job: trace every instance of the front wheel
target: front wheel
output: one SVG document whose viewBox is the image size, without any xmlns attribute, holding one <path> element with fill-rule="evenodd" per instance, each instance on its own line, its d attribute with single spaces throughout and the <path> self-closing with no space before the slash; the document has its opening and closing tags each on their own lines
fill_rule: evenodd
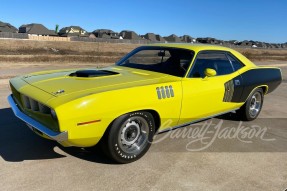
<svg viewBox="0 0 287 191">
<path fill-rule="evenodd" d="M 254 90 L 249 97 L 246 102 L 237 112 L 237 113 L 240 118 L 241 119 L 247 121 L 251 121 L 257 118 L 260 113 L 261 109 L 262 109 L 264 96 L 263 97 L 263 92 L 261 88 L 257 88 L 259 89 Z"/>
<path fill-rule="evenodd" d="M 155 129 L 155 125 L 153 117 L 150 113 L 142 111 L 137 111 L 139 112 L 134 112 L 123 115 L 118 118 L 113 122 L 103 138 L 102 147 L 107 155 L 114 160 L 119 163 L 129 163 L 139 159 L 147 152 L 150 147 L 151 143 L 153 139 Z"/>
</svg>

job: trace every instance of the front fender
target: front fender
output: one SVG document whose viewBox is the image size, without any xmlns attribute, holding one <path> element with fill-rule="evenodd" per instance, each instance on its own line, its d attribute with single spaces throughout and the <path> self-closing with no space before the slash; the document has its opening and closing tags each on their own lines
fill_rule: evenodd
<svg viewBox="0 0 287 191">
<path fill-rule="evenodd" d="M 171 83 L 136 87 L 116 90 L 93 94 L 77 99 L 61 105 L 55 108 L 59 122 L 60 131 L 69 131 L 69 140 L 73 140 L 73 145 L 90 146 L 95 145 L 103 135 L 107 128 L 113 120 L 122 115 L 130 112 L 142 110 L 153 110 L 158 113 L 163 124 L 166 120 L 171 120 L 170 126 L 174 126 L 177 125 L 180 113 L 182 95 L 181 86 L 181 82 L 173 82 Z M 158 87 L 173 86 L 174 95 L 159 99 L 157 92 L 157 86 Z"/>
</svg>

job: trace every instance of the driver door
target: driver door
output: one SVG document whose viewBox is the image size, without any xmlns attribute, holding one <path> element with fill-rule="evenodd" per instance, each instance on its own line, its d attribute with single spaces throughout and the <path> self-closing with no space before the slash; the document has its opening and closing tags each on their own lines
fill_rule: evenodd
<svg viewBox="0 0 287 191">
<path fill-rule="evenodd" d="M 182 82 L 183 95 L 182 100 L 182 106 L 179 124 L 189 123 L 189 122 L 208 117 L 228 111 L 234 109 L 238 106 L 238 103 L 227 102 L 223 101 L 226 91 L 231 91 L 233 90 L 226 90 L 225 83 L 232 80 L 234 78 L 239 75 L 235 70 L 231 62 L 228 58 L 225 52 L 221 51 L 203 51 L 198 54 L 195 60 L 188 77 L 183 79 Z M 206 69 L 208 68 L 210 72 L 210 68 L 217 73 L 206 77 Z"/>
</svg>

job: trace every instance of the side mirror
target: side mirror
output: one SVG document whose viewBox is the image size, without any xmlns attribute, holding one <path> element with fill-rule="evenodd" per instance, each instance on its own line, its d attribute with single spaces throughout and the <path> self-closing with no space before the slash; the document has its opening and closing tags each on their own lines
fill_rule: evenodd
<svg viewBox="0 0 287 191">
<path fill-rule="evenodd" d="M 204 72 L 205 76 L 208 77 L 212 77 L 217 75 L 215 74 L 217 74 L 215 70 L 210 68 L 206 68 Z"/>
<path fill-rule="evenodd" d="M 165 57 L 165 52 L 164 51 L 160 51 L 158 54 L 159 57 Z"/>
</svg>

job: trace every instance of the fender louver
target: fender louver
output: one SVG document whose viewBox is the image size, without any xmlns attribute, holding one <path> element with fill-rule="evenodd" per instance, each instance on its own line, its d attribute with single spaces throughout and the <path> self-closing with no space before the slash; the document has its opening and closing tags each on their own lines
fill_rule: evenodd
<svg viewBox="0 0 287 191">
<path fill-rule="evenodd" d="M 170 86 L 164 86 L 158 87 L 156 88 L 158 99 L 163 99 L 167 98 L 174 97 L 174 93 L 173 88 L 170 84 Z"/>
<path fill-rule="evenodd" d="M 225 88 L 225 91 L 223 101 L 226 102 L 231 102 L 233 96 L 234 90 L 234 85 L 233 80 L 231 80 L 229 81 L 224 84 Z"/>
</svg>

